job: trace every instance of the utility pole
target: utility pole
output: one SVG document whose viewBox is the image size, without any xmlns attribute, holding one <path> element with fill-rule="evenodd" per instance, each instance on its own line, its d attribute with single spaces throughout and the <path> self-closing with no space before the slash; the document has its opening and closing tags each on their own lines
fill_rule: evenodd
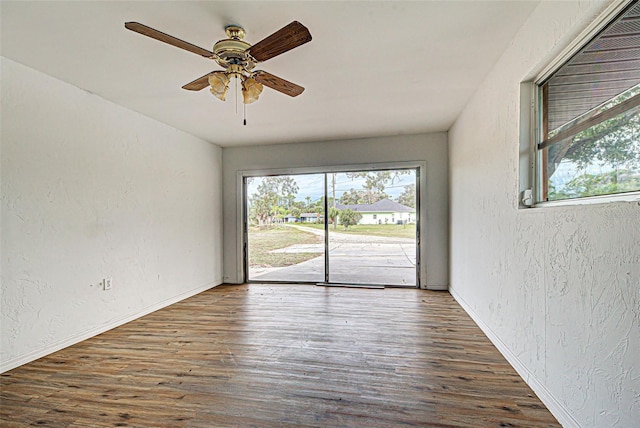
<svg viewBox="0 0 640 428">
<path fill-rule="evenodd" d="M 336 212 L 336 173 L 332 173 L 332 188 L 333 202 L 332 200 L 333 205 L 334 213 Z M 334 231 L 337 227 L 337 217 L 334 217 L 333 224 Z"/>
</svg>

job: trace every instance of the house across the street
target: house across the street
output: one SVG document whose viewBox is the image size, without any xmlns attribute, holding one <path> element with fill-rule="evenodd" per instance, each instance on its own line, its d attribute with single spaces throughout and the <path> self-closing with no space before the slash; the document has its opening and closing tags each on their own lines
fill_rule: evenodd
<svg viewBox="0 0 640 428">
<path fill-rule="evenodd" d="M 283 221 L 286 223 L 295 223 L 298 219 L 298 218 L 292 215 L 285 215 L 287 216 L 283 217 Z"/>
<path fill-rule="evenodd" d="M 323 218 L 317 213 L 302 213 L 300 216 L 300 222 L 307 223 L 315 223 L 319 221 L 319 220 Z"/>
<path fill-rule="evenodd" d="M 415 222 L 416 216 L 416 209 L 393 201 L 388 199 L 384 199 L 372 204 L 354 204 L 348 205 L 340 204 L 336 204 L 336 208 L 339 210 L 352 209 L 350 210 L 358 212 L 363 216 L 357 224 L 405 224 Z"/>
</svg>

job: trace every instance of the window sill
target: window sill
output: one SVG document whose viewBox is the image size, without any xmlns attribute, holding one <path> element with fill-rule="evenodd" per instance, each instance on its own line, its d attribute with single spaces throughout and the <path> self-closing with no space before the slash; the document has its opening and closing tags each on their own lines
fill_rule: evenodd
<svg viewBox="0 0 640 428">
<path fill-rule="evenodd" d="M 586 205 L 601 204 L 620 202 L 638 202 L 640 205 L 640 191 L 619 194 L 586 197 L 580 198 L 559 200 L 555 201 L 539 202 L 534 205 L 533 208 L 540 208 L 564 206 Z"/>
</svg>

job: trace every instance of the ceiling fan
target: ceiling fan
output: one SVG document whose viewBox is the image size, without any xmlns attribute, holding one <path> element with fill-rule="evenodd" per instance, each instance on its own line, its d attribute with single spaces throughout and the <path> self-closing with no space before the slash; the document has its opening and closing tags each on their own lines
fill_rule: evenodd
<svg viewBox="0 0 640 428">
<path fill-rule="evenodd" d="M 232 78 L 240 79 L 242 86 L 243 102 L 247 104 L 257 101 L 264 85 L 289 96 L 294 97 L 299 95 L 304 91 L 303 87 L 262 70 L 252 71 L 257 64 L 279 55 L 308 42 L 312 39 L 310 31 L 298 21 L 294 21 L 269 36 L 253 45 L 243 40 L 245 33 L 244 29 L 237 25 L 230 25 L 225 27 L 225 31 L 228 38 L 217 41 L 214 45 L 212 51 L 202 48 L 137 22 L 126 22 L 125 27 L 130 30 L 213 60 L 222 67 L 225 71 L 213 71 L 183 86 L 185 90 L 199 91 L 209 86 L 213 95 L 224 101 Z"/>
</svg>

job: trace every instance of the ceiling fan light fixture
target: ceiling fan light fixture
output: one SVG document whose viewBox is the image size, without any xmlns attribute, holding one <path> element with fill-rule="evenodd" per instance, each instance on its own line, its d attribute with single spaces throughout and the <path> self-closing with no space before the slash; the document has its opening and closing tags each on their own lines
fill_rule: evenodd
<svg viewBox="0 0 640 428">
<path fill-rule="evenodd" d="M 263 84 L 259 83 L 252 77 L 248 77 L 242 81 L 242 88 L 243 100 L 244 104 L 249 104 L 253 103 L 257 101 L 263 89 Z"/>
<path fill-rule="evenodd" d="M 230 79 L 224 72 L 214 72 L 209 75 L 208 80 L 210 87 L 210 92 L 215 96 L 222 101 L 226 101 L 226 95 L 228 91 Z"/>
</svg>

